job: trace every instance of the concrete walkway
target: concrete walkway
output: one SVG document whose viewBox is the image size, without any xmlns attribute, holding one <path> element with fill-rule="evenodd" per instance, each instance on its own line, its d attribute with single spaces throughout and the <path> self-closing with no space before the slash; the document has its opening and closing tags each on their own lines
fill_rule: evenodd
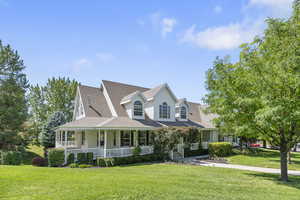
<svg viewBox="0 0 300 200">
<path fill-rule="evenodd" d="M 261 167 L 257 167 L 241 165 L 230 164 L 218 163 L 208 162 L 200 160 L 197 159 L 202 158 L 204 157 L 192 157 L 190 158 L 186 158 L 182 161 L 185 163 L 195 165 L 203 166 L 216 167 L 227 168 L 252 171 L 267 173 L 280 174 L 280 169 L 268 168 Z M 291 175 L 300 176 L 300 171 L 290 170 L 288 170 L 288 174 Z"/>
</svg>

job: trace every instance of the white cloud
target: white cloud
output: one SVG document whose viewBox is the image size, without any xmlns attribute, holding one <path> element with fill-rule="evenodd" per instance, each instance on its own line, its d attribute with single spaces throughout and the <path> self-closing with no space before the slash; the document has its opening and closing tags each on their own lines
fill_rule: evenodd
<svg viewBox="0 0 300 200">
<path fill-rule="evenodd" d="M 101 53 L 97 53 L 96 56 L 100 62 L 105 63 L 107 63 L 112 61 L 116 58 L 110 53 L 109 53 L 99 52 Z"/>
<path fill-rule="evenodd" d="M 256 6 L 268 9 L 272 12 L 271 13 L 272 17 L 286 17 L 291 13 L 293 0 L 250 0 L 247 7 L 252 7 Z"/>
<path fill-rule="evenodd" d="M 83 70 L 91 67 L 92 66 L 92 62 L 86 58 L 82 58 L 77 60 L 73 63 L 73 68 L 72 66 L 73 71 L 77 73 Z"/>
<path fill-rule="evenodd" d="M 214 12 L 218 14 L 222 12 L 223 8 L 220 6 L 218 5 L 214 7 Z"/>
<path fill-rule="evenodd" d="M 180 41 L 180 42 L 192 44 L 202 48 L 206 48 L 214 50 L 233 49 L 239 47 L 242 43 L 249 42 L 257 35 L 261 34 L 263 30 L 264 25 L 263 24 L 263 20 L 258 20 L 254 22 L 243 21 L 242 23 L 233 23 L 224 26 L 210 27 L 206 29 L 198 31 L 196 29 L 196 24 L 187 29 L 184 34 Z"/>
<path fill-rule="evenodd" d="M 176 19 L 172 18 L 163 18 L 161 21 L 161 33 L 164 38 L 167 34 L 172 32 L 174 28 L 174 27 L 177 23 Z"/>
<path fill-rule="evenodd" d="M 161 12 L 155 12 L 150 14 L 146 17 L 137 19 L 137 24 L 141 25 L 139 26 L 144 26 L 148 24 L 150 24 L 154 30 L 161 33 L 162 37 L 166 37 L 167 34 L 173 32 L 174 28 L 177 23 L 177 20 L 174 18 L 169 17 L 165 17 Z"/>
</svg>

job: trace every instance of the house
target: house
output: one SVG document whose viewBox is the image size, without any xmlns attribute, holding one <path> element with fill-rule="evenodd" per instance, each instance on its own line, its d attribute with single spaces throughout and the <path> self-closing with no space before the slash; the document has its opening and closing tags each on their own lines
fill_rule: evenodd
<svg viewBox="0 0 300 200">
<path fill-rule="evenodd" d="M 76 158 L 77 152 L 93 152 L 94 158 L 99 157 L 115 157 L 130 156 L 135 146 L 141 146 L 141 154 L 148 154 L 153 153 L 153 144 L 151 140 L 151 131 L 163 127 L 196 127 L 203 130 L 202 141 L 203 148 L 207 148 L 209 142 L 218 141 L 218 133 L 211 121 L 215 115 L 204 113 L 205 106 L 182 99 L 178 99 L 167 84 L 163 84 L 153 88 L 147 88 L 115 82 L 104 80 L 99 88 L 87 86 L 79 85 L 77 91 L 73 116 L 74 120 L 59 127 L 56 132 L 56 147 L 65 149 L 65 156 L 69 153 L 74 153 Z M 194 149 L 200 145 L 194 144 Z M 177 151 L 183 154 L 182 149 Z"/>
</svg>

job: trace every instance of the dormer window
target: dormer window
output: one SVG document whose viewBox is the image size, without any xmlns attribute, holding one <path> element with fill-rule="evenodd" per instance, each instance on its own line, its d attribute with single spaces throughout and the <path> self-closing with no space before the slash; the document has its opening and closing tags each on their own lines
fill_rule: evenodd
<svg viewBox="0 0 300 200">
<path fill-rule="evenodd" d="M 141 101 L 135 101 L 134 104 L 134 116 L 143 116 L 143 105 Z"/>
<path fill-rule="evenodd" d="M 185 106 L 182 106 L 180 109 L 180 118 L 182 119 L 186 119 L 187 117 L 187 110 Z"/>
<path fill-rule="evenodd" d="M 168 106 L 168 105 L 165 101 L 163 104 L 159 106 L 159 117 L 162 119 L 170 119 L 170 106 Z"/>
</svg>

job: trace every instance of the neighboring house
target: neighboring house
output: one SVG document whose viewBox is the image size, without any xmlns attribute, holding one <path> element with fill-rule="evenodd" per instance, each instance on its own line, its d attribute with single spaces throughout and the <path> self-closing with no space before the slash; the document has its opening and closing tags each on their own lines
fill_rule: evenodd
<svg viewBox="0 0 300 200">
<path fill-rule="evenodd" d="M 103 80 L 100 88 L 79 85 L 76 93 L 73 121 L 65 124 L 59 127 L 56 132 L 56 148 L 63 147 L 67 153 L 89 152 L 94 152 L 94 157 L 115 157 L 128 156 L 132 155 L 132 151 L 135 146 L 141 146 L 141 154 L 148 154 L 153 153 L 153 146 L 150 135 L 152 130 L 164 127 L 174 126 L 181 127 L 195 127 L 203 129 L 202 142 L 203 147 L 207 148 L 208 142 L 214 141 L 218 141 L 218 134 L 211 122 L 214 116 L 203 112 L 205 108 L 203 105 L 186 101 L 186 99 L 177 99 L 172 91 L 166 83 L 153 88 L 147 88 L 120 83 Z"/>
</svg>

